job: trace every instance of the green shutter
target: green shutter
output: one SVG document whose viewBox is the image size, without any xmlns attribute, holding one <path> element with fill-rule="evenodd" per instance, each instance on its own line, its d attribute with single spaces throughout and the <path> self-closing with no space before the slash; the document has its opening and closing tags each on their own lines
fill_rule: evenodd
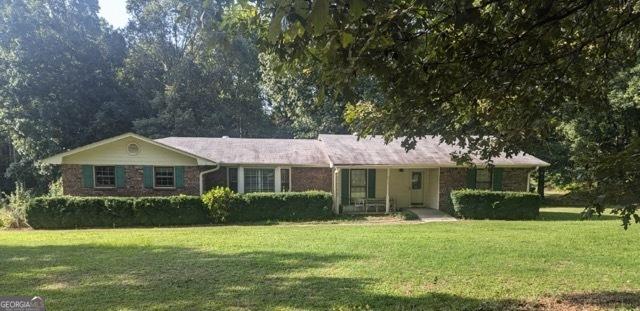
<svg viewBox="0 0 640 311">
<path fill-rule="evenodd" d="M 502 191 L 503 168 L 493 168 L 493 170 L 492 187 L 494 191 Z"/>
<path fill-rule="evenodd" d="M 147 188 L 153 188 L 154 180 L 153 171 L 153 167 L 151 166 L 144 166 L 143 169 L 143 179 L 144 187 Z"/>
<path fill-rule="evenodd" d="M 374 169 L 369 169 L 367 173 L 368 178 L 368 182 L 367 184 L 368 188 L 367 195 L 368 198 L 375 198 L 376 196 L 375 189 L 376 191 L 376 170 Z"/>
<path fill-rule="evenodd" d="M 472 189 L 476 189 L 476 176 L 477 172 L 476 168 L 469 168 L 467 172 L 467 188 Z"/>
<path fill-rule="evenodd" d="M 349 204 L 349 184 L 350 186 L 349 170 L 347 169 L 342 169 L 341 172 L 341 201 L 343 205 Z"/>
<path fill-rule="evenodd" d="M 94 169 L 92 165 L 82 165 L 82 174 L 83 186 L 86 188 L 93 188 L 94 186 Z"/>
<path fill-rule="evenodd" d="M 182 166 L 177 166 L 174 168 L 175 174 L 175 184 L 176 188 L 184 188 L 184 167 Z"/>
<path fill-rule="evenodd" d="M 125 171 L 124 166 L 116 166 L 115 169 L 115 183 L 117 188 L 124 188 L 125 186 Z"/>
</svg>

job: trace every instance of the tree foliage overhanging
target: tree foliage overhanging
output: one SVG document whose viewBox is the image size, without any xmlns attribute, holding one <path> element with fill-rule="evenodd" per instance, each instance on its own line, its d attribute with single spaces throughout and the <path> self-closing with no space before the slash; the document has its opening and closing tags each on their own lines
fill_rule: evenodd
<svg viewBox="0 0 640 311">
<path fill-rule="evenodd" d="M 638 128 L 640 124 L 637 79 L 638 71 L 626 71 L 638 62 L 640 42 L 640 1 L 549 1 L 545 0 L 523 1 L 478 0 L 448 1 L 272 0 L 258 6 L 255 20 L 247 24 L 264 24 L 268 31 L 264 38 L 265 46 L 284 61 L 296 61 L 324 73 L 319 82 L 351 98 L 344 117 L 351 129 L 363 136 L 378 134 L 388 139 L 402 137 L 406 148 L 413 148 L 416 138 L 439 134 L 444 142 L 455 143 L 488 160 L 504 152 L 508 155 L 521 151 L 554 156 L 566 164 L 573 162 L 581 173 L 572 176 L 621 206 L 626 228 L 638 207 L 640 183 Z M 353 82 L 363 78 L 372 78 L 384 94 L 384 101 L 369 101 L 356 95 Z M 571 157 L 563 157 L 558 151 L 572 151 Z M 457 158 L 463 162 L 468 154 L 459 154 Z M 562 139 L 562 147 L 556 144 L 555 139 Z M 619 78 L 620 72 L 626 72 L 626 77 Z"/>
</svg>

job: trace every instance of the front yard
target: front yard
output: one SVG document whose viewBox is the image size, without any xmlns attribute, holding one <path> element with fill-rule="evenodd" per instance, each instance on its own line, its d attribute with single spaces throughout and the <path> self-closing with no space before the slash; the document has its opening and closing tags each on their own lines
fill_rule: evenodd
<svg viewBox="0 0 640 311">
<path fill-rule="evenodd" d="M 614 308 L 619 301 L 626 301 L 628 307 L 640 307 L 639 228 L 633 225 L 626 233 L 617 220 L 573 221 L 580 208 L 543 209 L 540 221 L 464 221 L 445 223 L 372 225 L 353 222 L 331 224 L 199 227 L 188 228 L 45 231 L 0 231 L 0 295 L 41 295 L 51 310 L 96 309 L 128 310 L 141 309 L 218 309 L 247 310 L 278 309 L 348 310 L 355 309 L 492 309 L 563 308 L 579 306 Z"/>
</svg>

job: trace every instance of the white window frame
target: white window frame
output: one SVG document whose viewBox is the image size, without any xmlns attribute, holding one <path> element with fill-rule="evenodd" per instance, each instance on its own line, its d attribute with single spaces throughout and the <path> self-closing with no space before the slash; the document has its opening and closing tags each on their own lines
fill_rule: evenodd
<svg viewBox="0 0 640 311">
<path fill-rule="evenodd" d="M 230 190 L 231 189 L 230 182 L 230 175 L 229 173 L 230 169 L 236 169 L 236 190 L 239 194 L 240 190 L 240 176 L 239 178 L 240 172 L 240 168 L 237 166 L 229 166 L 231 167 L 226 167 L 226 188 L 227 186 Z"/>
<path fill-rule="evenodd" d="M 112 189 L 116 188 L 117 181 L 116 170 L 116 166 L 114 165 L 94 165 L 93 168 L 93 184 L 95 189 Z M 97 179 L 96 168 L 98 167 L 113 167 L 114 171 L 114 182 L 113 186 L 98 186 Z"/>
<path fill-rule="evenodd" d="M 352 174 L 354 170 L 360 170 L 364 171 L 364 176 L 365 181 L 364 186 L 364 192 L 365 194 L 363 199 L 367 199 L 368 183 L 368 169 L 361 169 L 357 168 L 359 169 L 350 169 L 349 172 L 349 188 L 348 186 L 349 192 L 349 201 L 353 201 L 354 199 L 352 195 Z"/>
<path fill-rule="evenodd" d="M 248 193 L 246 187 L 245 182 L 246 184 L 246 173 L 245 173 L 247 169 L 264 170 L 273 170 L 274 172 L 274 189 L 273 193 L 279 192 L 278 189 L 279 182 L 277 177 L 279 177 L 279 169 L 276 167 L 243 167 L 242 173 L 243 175 L 242 181 L 243 183 L 243 193 Z M 266 192 L 269 193 L 271 192 Z"/>
<path fill-rule="evenodd" d="M 175 166 L 153 166 L 153 185 L 154 189 L 176 189 L 176 179 Z M 156 169 L 157 167 L 164 168 L 172 168 L 173 170 L 173 186 L 158 186 L 157 184 L 156 173 Z"/>
<path fill-rule="evenodd" d="M 279 192 L 285 192 L 283 191 L 282 191 L 282 187 L 281 170 L 284 169 L 288 170 L 289 172 L 289 179 L 288 177 L 289 188 L 288 192 L 292 192 L 292 187 L 293 189 L 292 182 L 292 171 L 291 167 L 280 167 L 276 168 L 278 169 L 280 177 L 276 184 L 276 189 L 279 189 L 278 193 Z M 279 187 L 277 184 L 280 184 Z"/>
</svg>

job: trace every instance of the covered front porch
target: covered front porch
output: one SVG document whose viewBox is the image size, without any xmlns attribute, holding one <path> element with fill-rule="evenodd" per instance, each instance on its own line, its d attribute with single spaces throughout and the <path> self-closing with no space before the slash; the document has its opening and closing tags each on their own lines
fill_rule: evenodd
<svg viewBox="0 0 640 311">
<path fill-rule="evenodd" d="M 337 213 L 364 214 L 389 213 L 404 208 L 416 208 L 421 207 L 438 209 L 439 203 L 439 168 L 411 167 L 403 167 L 343 166 L 333 168 L 334 202 L 334 208 Z"/>
</svg>

